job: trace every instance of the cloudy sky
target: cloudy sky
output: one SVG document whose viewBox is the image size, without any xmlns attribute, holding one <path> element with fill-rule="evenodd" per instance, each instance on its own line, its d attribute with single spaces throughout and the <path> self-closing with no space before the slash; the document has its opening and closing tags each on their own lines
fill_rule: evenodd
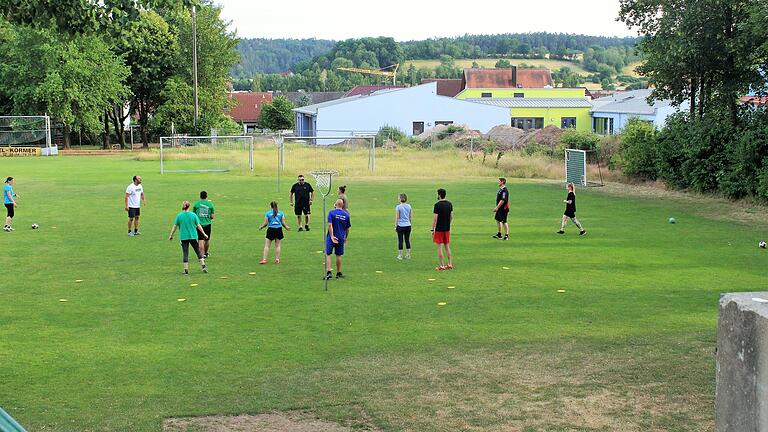
<svg viewBox="0 0 768 432">
<path fill-rule="evenodd" d="M 215 0 L 223 9 L 223 17 L 231 22 L 239 37 L 286 38 L 312 38 L 337 40 L 369 36 L 390 36 L 399 41 L 424 39 L 432 37 L 477 34 L 518 33 L 543 31 L 547 32 L 613 36 L 633 36 L 637 34 L 616 20 L 620 0 L 483 0 L 479 1 L 397 0 L 380 1 L 348 0 Z"/>
</svg>

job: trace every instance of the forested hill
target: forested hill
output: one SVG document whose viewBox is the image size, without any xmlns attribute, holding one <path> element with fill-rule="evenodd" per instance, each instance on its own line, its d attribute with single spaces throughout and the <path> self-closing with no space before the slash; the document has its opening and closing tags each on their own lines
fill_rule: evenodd
<svg viewBox="0 0 768 432">
<path fill-rule="evenodd" d="M 487 35 L 468 35 L 450 38 L 436 38 L 418 41 L 395 42 L 396 50 L 393 60 L 436 60 L 447 54 L 455 59 L 493 57 L 523 57 L 540 58 L 546 55 L 552 58 L 574 58 L 591 47 L 609 48 L 634 46 L 638 38 L 625 38 L 579 35 L 540 32 L 534 33 Z M 263 74 L 278 73 L 294 69 L 297 64 L 328 54 L 340 45 L 348 51 L 349 46 L 376 40 L 371 38 L 349 40 L 337 43 L 333 41 L 313 39 L 241 39 L 238 49 L 241 55 L 241 62 L 232 71 L 234 78 L 250 78 L 259 73 Z"/>
<path fill-rule="evenodd" d="M 331 50 L 335 44 L 335 41 L 312 39 L 259 39 L 241 39 L 238 46 L 241 57 L 240 63 L 233 68 L 232 73 L 235 78 L 249 78 L 258 73 L 279 73 L 289 70 L 297 63 L 308 60 Z"/>
</svg>

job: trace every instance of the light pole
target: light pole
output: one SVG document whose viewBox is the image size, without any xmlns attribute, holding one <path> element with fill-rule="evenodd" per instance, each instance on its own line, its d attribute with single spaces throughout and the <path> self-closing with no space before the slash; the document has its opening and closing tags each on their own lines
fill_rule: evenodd
<svg viewBox="0 0 768 432">
<path fill-rule="evenodd" d="M 197 60 L 197 49 L 196 26 L 196 6 L 192 6 L 192 29 L 193 61 L 193 92 L 194 102 L 193 125 L 196 134 L 198 118 L 198 83 Z"/>
</svg>

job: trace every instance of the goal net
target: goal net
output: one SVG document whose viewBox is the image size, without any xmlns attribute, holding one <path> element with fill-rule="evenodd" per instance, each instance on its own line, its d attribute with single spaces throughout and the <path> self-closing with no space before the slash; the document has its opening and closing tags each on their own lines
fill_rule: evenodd
<svg viewBox="0 0 768 432">
<path fill-rule="evenodd" d="M 176 135 L 178 136 L 160 137 L 160 172 L 224 172 L 236 170 L 253 170 L 253 136 L 186 136 Z"/>
<path fill-rule="evenodd" d="M 587 186 L 587 162 L 586 151 L 573 149 L 565 149 L 565 179 L 567 183 L 573 183 L 582 186 Z"/>
<path fill-rule="evenodd" d="M 51 139 L 51 125 L 49 116 L 0 116 L 0 148 L 10 149 L 15 148 L 41 148 L 40 154 L 47 155 L 56 153 L 51 151 L 52 146 Z"/>
</svg>

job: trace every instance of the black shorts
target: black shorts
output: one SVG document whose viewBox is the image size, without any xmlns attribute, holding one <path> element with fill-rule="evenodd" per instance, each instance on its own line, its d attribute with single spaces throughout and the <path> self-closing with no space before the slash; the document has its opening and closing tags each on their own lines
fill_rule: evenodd
<svg viewBox="0 0 768 432">
<path fill-rule="evenodd" d="M 498 210 L 497 210 L 495 214 L 495 220 L 499 222 L 506 223 L 508 218 L 509 209 L 507 208 L 503 208 Z"/>
<path fill-rule="evenodd" d="M 564 215 L 565 216 L 572 219 L 576 217 L 575 212 L 565 212 Z"/>
<path fill-rule="evenodd" d="M 302 202 L 298 202 L 298 200 L 295 204 L 294 209 L 294 213 L 298 216 L 302 214 L 307 215 L 311 214 L 311 209 L 308 201 Z"/>
<path fill-rule="evenodd" d="M 129 207 L 128 212 L 128 217 L 132 219 L 140 216 L 140 208 L 133 208 Z"/>
<path fill-rule="evenodd" d="M 266 238 L 269 240 L 275 240 L 277 239 L 282 240 L 284 237 L 282 228 L 270 228 L 272 227 L 268 228 L 266 234 Z"/>
<path fill-rule="evenodd" d="M 7 217 L 13 218 L 15 214 L 15 211 L 14 206 L 11 202 L 10 204 L 5 204 L 6 209 L 7 213 Z"/>
<path fill-rule="evenodd" d="M 208 240 L 210 240 L 211 234 L 211 229 L 212 225 L 210 224 L 208 225 L 204 225 L 202 226 L 203 230 L 208 237 L 207 241 Z M 198 235 L 198 240 L 207 240 L 199 230 L 197 231 Z"/>
</svg>

